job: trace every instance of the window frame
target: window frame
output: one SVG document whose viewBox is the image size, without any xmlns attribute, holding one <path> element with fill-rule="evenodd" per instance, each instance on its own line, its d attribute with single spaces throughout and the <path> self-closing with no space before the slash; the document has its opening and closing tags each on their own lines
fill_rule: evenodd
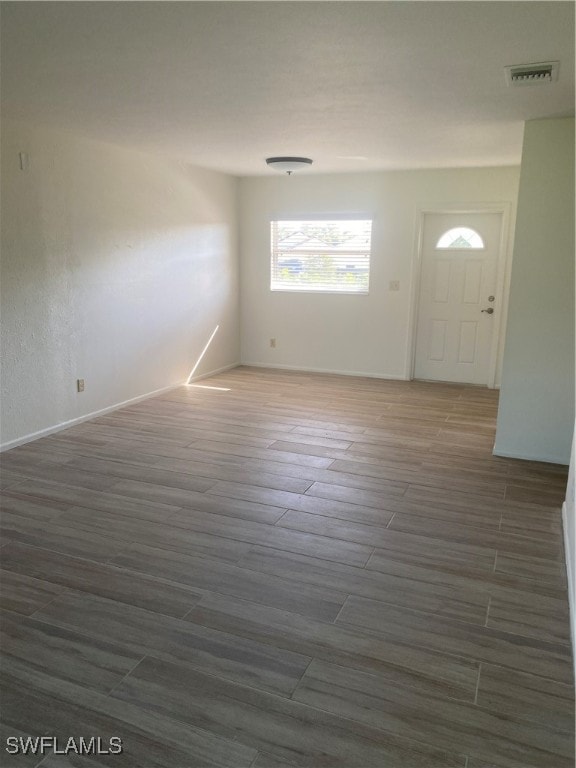
<svg viewBox="0 0 576 768">
<path fill-rule="evenodd" d="M 374 217 L 370 214 L 365 212 L 359 213 L 349 214 L 325 214 L 292 216 L 282 218 L 278 217 L 270 220 L 270 270 L 269 291 L 275 293 L 294 293 L 336 295 L 346 295 L 367 296 L 370 291 L 370 277 L 373 248 Z M 283 252 L 277 246 L 277 240 L 278 224 L 304 222 L 320 225 L 333 222 L 343 223 L 350 222 L 365 222 L 369 224 L 369 247 L 365 250 L 322 249 L 321 254 L 341 258 L 349 255 L 354 258 L 366 255 L 368 264 L 366 287 L 361 289 L 337 288 L 333 286 L 327 287 L 320 287 L 318 283 L 311 283 L 309 288 L 300 283 L 294 286 L 275 284 L 275 275 L 278 269 L 278 258 L 289 257 L 295 260 L 304 259 L 313 255 L 313 250 L 295 248 Z"/>
</svg>

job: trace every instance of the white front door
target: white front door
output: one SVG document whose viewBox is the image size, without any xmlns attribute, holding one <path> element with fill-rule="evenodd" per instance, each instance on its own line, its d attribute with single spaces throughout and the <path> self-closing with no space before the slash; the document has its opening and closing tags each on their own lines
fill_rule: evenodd
<svg viewBox="0 0 576 768">
<path fill-rule="evenodd" d="M 497 271 L 502 222 L 500 213 L 473 213 L 469 214 L 425 214 L 422 238 L 420 294 L 419 298 L 414 377 L 420 379 L 487 385 L 496 323 L 496 292 Z"/>
</svg>

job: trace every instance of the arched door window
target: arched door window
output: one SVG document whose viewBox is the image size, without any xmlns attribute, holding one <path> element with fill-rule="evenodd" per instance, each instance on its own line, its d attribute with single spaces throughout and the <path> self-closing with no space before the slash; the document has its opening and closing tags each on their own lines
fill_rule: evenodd
<svg viewBox="0 0 576 768">
<path fill-rule="evenodd" d="M 440 237 L 436 245 L 436 249 L 484 249 L 484 243 L 481 236 L 474 229 L 463 227 L 457 227 L 449 230 Z"/>
</svg>

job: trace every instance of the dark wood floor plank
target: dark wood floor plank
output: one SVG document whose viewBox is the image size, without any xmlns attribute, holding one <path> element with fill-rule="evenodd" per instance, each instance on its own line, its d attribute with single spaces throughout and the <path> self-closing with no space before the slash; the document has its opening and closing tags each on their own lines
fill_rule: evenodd
<svg viewBox="0 0 576 768">
<path fill-rule="evenodd" d="M 245 466 L 273 473 L 280 473 L 295 477 L 306 478 L 312 482 L 316 482 L 364 490 L 373 491 L 384 494 L 393 501 L 405 493 L 406 484 L 383 477 L 377 477 L 348 473 L 341 471 L 336 471 L 331 467 L 326 469 L 274 462 L 275 452 L 269 451 L 269 460 L 247 460 Z"/>
<path fill-rule="evenodd" d="M 330 662 L 365 671 L 376 671 L 387 679 L 427 692 L 441 693 L 452 698 L 473 701 L 476 693 L 479 664 L 439 652 L 408 646 L 403 642 L 378 637 L 339 625 L 319 621 L 272 607 L 235 599 L 214 593 L 206 593 L 196 606 L 186 615 L 185 620 L 270 644 L 277 647 L 293 650 Z"/>
<path fill-rule="evenodd" d="M 255 448 L 233 444 L 227 444 L 214 441 L 195 441 L 194 446 L 197 450 L 217 452 L 225 452 L 230 454 L 249 458 L 264 459 L 271 458 L 270 454 L 271 452 L 265 449 Z M 297 453 L 282 451 L 272 451 L 273 460 L 277 462 L 301 465 L 319 468 L 327 468 L 333 461 L 329 458 L 318 457 L 312 456 L 304 456 Z"/>
<path fill-rule="evenodd" d="M 346 455 L 345 451 L 352 443 L 336 440 L 324 440 L 321 438 L 307 438 L 318 441 L 314 443 L 296 442 L 281 440 L 273 442 L 268 448 L 273 451 L 279 451 L 297 453 L 309 456 L 323 457 L 331 459 L 340 458 Z"/>
<path fill-rule="evenodd" d="M 373 600 L 352 596 L 347 601 L 336 622 L 376 631 L 387 637 L 398 638 L 409 637 L 412 644 L 518 670 L 530 669 L 533 673 L 562 682 L 570 681 L 572 674 L 570 648 L 564 644 L 550 643 L 493 629 L 441 618 L 432 614 L 408 610 Z"/>
<path fill-rule="evenodd" d="M 4 612 L 1 617 L 0 636 L 2 651 L 5 658 L 25 661 L 30 667 L 55 677 L 77 683 L 87 688 L 105 693 L 109 693 L 140 660 L 143 654 L 127 649 L 124 644 L 115 645 L 108 637 L 108 633 L 103 631 L 103 637 L 88 636 L 79 632 L 64 628 L 54 626 L 43 621 Z"/>
<path fill-rule="evenodd" d="M 112 561 L 118 565 L 135 572 L 150 574 L 189 586 L 194 589 L 216 591 L 243 599 L 248 599 L 326 620 L 334 620 L 348 595 L 333 588 L 311 585 L 304 586 L 277 576 L 212 560 L 135 544 Z"/>
<path fill-rule="evenodd" d="M 296 700 L 398 735 L 409 736 L 433 745 L 451 748 L 455 752 L 463 748 L 470 754 L 490 755 L 511 768 L 540 768 L 544 765 L 557 768 L 571 768 L 572 749 L 573 745 L 570 734 L 563 733 L 539 723 L 525 721 L 511 714 L 504 718 L 480 706 L 422 695 L 412 690 L 383 682 L 378 676 L 316 661 L 313 661 L 293 695 Z"/>
<path fill-rule="evenodd" d="M 470 556 L 471 566 L 464 561 L 465 554 L 455 551 L 453 560 L 434 558 L 435 552 L 432 545 L 428 562 L 406 561 L 401 557 L 397 558 L 397 551 L 388 549 L 376 549 L 366 566 L 367 569 L 420 581 L 473 591 L 491 598 L 496 604 L 503 603 L 511 607 L 510 614 L 499 608 L 493 618 L 521 622 L 536 629 L 542 627 L 546 616 L 550 616 L 551 622 L 565 622 L 567 617 L 566 590 L 562 587 L 525 578 L 496 572 L 492 569 L 475 567 L 473 557 Z M 523 617 L 519 620 L 513 610 L 518 610 Z M 459 553 L 462 558 L 462 564 L 457 561 Z M 562 627 L 557 626 L 556 631 L 563 632 Z M 533 620 L 529 617 L 534 614 Z"/>
<path fill-rule="evenodd" d="M 571 641 L 569 611 L 564 597 L 556 599 L 549 597 L 539 597 L 511 590 L 506 596 L 499 594 L 492 597 L 488 614 L 487 626 L 526 636 L 538 638 L 551 642 L 562 642 L 569 645 Z"/>
<path fill-rule="evenodd" d="M 378 509 L 389 509 L 389 504 L 390 500 L 397 496 L 402 497 L 408 485 L 402 483 L 390 483 L 386 490 L 382 489 L 382 492 L 372 491 L 345 486 L 341 486 L 334 483 L 320 483 L 316 482 L 306 491 L 310 495 L 317 496 L 328 499 L 371 507 Z M 399 502 L 398 507 L 394 507 L 393 511 L 401 507 L 401 502 Z M 333 480 L 337 480 L 336 474 Z"/>
<path fill-rule="evenodd" d="M 380 445 L 383 444 L 388 444 L 388 441 L 394 438 L 396 433 L 401 433 L 402 440 L 409 441 L 414 438 L 419 441 L 429 439 L 437 434 L 439 428 L 435 427 L 419 427 L 417 425 L 410 428 L 395 428 L 375 430 L 369 433 L 367 428 L 360 433 L 354 433 L 354 446 L 363 443 Z M 346 440 L 349 435 L 340 427 L 336 429 L 317 427 L 302 426 L 295 429 L 293 434 L 298 434 L 338 440 Z"/>
<path fill-rule="evenodd" d="M 95 759 L 103 765 L 155 768 L 172 768 L 176 766 L 232 768 L 248 768 L 256 757 L 257 750 L 236 741 L 172 719 L 78 685 L 51 677 L 20 661 L 11 659 L 2 666 L 4 725 L 35 734 L 51 734 L 66 743 L 70 735 L 99 735 L 106 744 L 113 735 L 122 739 L 123 753 Z"/>
<path fill-rule="evenodd" d="M 59 524 L 49 521 L 40 523 L 25 517 L 9 513 L 3 513 L 0 519 L 0 532 L 12 541 L 39 547 L 67 555 L 82 557 L 87 559 L 105 562 L 112 556 L 119 553 L 126 546 L 126 542 L 110 537 L 111 530 L 103 530 L 101 536 L 89 531 L 83 531 L 69 525 L 66 519 Z"/>
<path fill-rule="evenodd" d="M 561 522 L 556 514 L 543 514 L 541 510 L 533 512 L 525 508 L 520 510 L 513 510 L 505 509 L 502 514 L 501 529 L 502 532 L 549 540 L 558 544 L 562 539 L 562 527 Z"/>
<path fill-rule="evenodd" d="M 508 552 L 504 553 L 498 552 L 496 562 L 496 572 L 517 575 L 534 581 L 540 584 L 550 583 L 565 588 L 566 582 L 566 570 L 565 565 L 560 558 L 546 559 Z"/>
<path fill-rule="evenodd" d="M 253 501 L 286 509 L 298 503 L 299 494 L 292 493 L 284 491 L 280 491 L 239 483 L 220 481 L 213 485 L 208 494 L 249 501 Z"/>
<path fill-rule="evenodd" d="M 205 477 L 209 477 L 215 480 L 252 485 L 275 490 L 297 493 L 303 493 L 313 484 L 311 480 L 300 478 L 285 477 L 279 474 L 270 473 L 252 470 L 244 465 L 240 467 L 222 466 L 205 462 L 168 459 L 160 457 L 157 465 L 169 469 L 175 469 L 188 474 Z"/>
<path fill-rule="evenodd" d="M 388 469 L 381 466 L 355 461 L 336 460 L 329 466 L 332 470 L 375 477 L 394 479 L 398 481 L 428 487 L 446 488 L 496 499 L 503 499 L 506 486 L 504 482 L 497 482 L 491 481 L 481 482 L 473 478 L 462 480 L 454 479 L 453 473 L 447 470 L 443 473 L 429 473 L 425 474 L 419 470 L 410 470 Z"/>
<path fill-rule="evenodd" d="M 527 486 L 523 483 L 506 483 L 505 499 L 510 501 L 531 503 L 536 496 L 548 504 L 557 506 L 562 504 L 565 497 L 565 486 L 551 487 L 546 483 L 542 483 L 538 486 L 532 485 Z"/>
<path fill-rule="evenodd" d="M 348 502 L 334 501 L 305 494 L 293 500 L 290 509 L 320 515 L 324 517 L 332 517 L 347 521 L 379 526 L 386 526 L 392 518 L 392 513 L 385 509 L 378 509 Z"/>
<path fill-rule="evenodd" d="M 114 484 L 114 493 L 127 497 L 132 500 L 140 499 L 172 505 L 172 512 L 180 508 L 188 508 L 252 520 L 266 522 L 274 522 L 280 518 L 284 510 L 275 506 L 217 496 L 209 496 L 205 494 L 184 491 L 180 489 L 157 486 L 135 481 L 122 481 Z"/>
<path fill-rule="evenodd" d="M 64 588 L 69 588 L 108 598 L 168 615 L 183 616 L 199 598 L 201 593 L 193 591 L 184 584 L 166 582 L 149 575 L 127 572 L 116 566 L 97 563 L 84 559 L 71 557 L 39 548 L 10 542 L 2 551 L 2 567 L 16 575 L 34 578 L 48 584 L 53 593 Z"/>
<path fill-rule="evenodd" d="M 477 700 L 478 705 L 504 715 L 511 715 L 546 725 L 551 728 L 573 734 L 574 730 L 574 693 L 572 685 L 551 680 L 531 674 L 481 663 Z"/>
<path fill-rule="evenodd" d="M 311 586 L 337 589 L 342 593 L 380 599 L 384 598 L 392 604 L 433 612 L 446 617 L 456 618 L 478 624 L 484 624 L 488 605 L 488 595 L 469 589 L 455 587 L 447 583 L 425 582 L 403 576 L 392 575 L 284 552 L 256 547 L 240 561 L 238 565 L 272 575 L 279 575 L 296 586 L 300 583 L 302 589 Z"/>
<path fill-rule="evenodd" d="M 95 477 L 105 477 L 110 484 L 110 479 L 116 477 L 126 480 L 135 480 L 153 485 L 172 487 L 190 491 L 204 492 L 214 485 L 214 481 L 210 478 L 194 476 L 183 472 L 163 470 L 146 465 L 141 466 L 127 462 L 117 461 L 109 461 L 91 458 L 87 459 L 81 457 L 77 459 L 72 459 L 67 466 L 72 471 L 94 473 Z"/>
<path fill-rule="evenodd" d="M 409 485 L 405 495 L 405 499 L 419 503 L 421 510 L 426 508 L 453 510 L 459 512 L 464 512 L 468 510 L 481 513 L 488 518 L 495 515 L 500 516 L 506 503 L 504 499 L 491 499 L 465 491 L 451 488 L 433 487 L 414 483 Z"/>
<path fill-rule="evenodd" d="M 30 615 L 53 599 L 65 589 L 63 585 L 53 584 L 48 581 L 8 570 L 3 570 L 0 574 L 0 608 L 25 615 Z M 3 549 L 2 555 L 10 545 L 8 543 Z"/>
<path fill-rule="evenodd" d="M 275 757 L 271 755 L 260 752 L 256 760 L 253 764 L 252 768 L 288 768 L 294 764 L 285 761 Z"/>
<path fill-rule="evenodd" d="M 179 509 L 181 505 L 168 505 L 155 501 L 151 503 L 143 499 L 134 500 L 125 496 L 106 492 L 96 492 L 85 489 L 71 487 L 60 483 L 31 480 L 27 480 L 16 489 L 12 489 L 10 494 L 26 503 L 46 505 L 47 510 L 60 506 L 62 512 L 72 507 L 83 506 L 90 508 L 125 516 L 131 516 L 139 519 L 162 520 Z M 13 511 L 24 514 L 16 507 Z M 148 484 L 143 484 L 146 488 L 150 488 Z M 108 485 L 114 485 L 113 481 Z"/>
<path fill-rule="evenodd" d="M 196 532 L 229 538 L 237 542 L 243 542 L 265 546 L 357 566 L 365 566 L 373 551 L 373 546 L 354 543 L 350 540 L 336 538 L 323 535 L 319 532 L 311 532 L 291 530 L 277 525 L 273 526 L 220 515 L 190 510 L 183 510 L 170 518 L 170 524 L 178 528 L 182 527 Z"/>
<path fill-rule="evenodd" d="M 77 488 L 99 491 L 107 491 L 110 485 L 110 481 L 108 478 L 89 472 L 74 469 L 70 469 L 63 465 L 50 464 L 46 462 L 31 460 L 17 470 L 22 476 L 23 481 L 29 479 L 40 480 L 56 482 Z M 4 457 L 3 462 L 8 461 Z M 22 488 L 19 484 L 16 488 Z"/>
<path fill-rule="evenodd" d="M 276 526 L 311 532 L 360 543 L 371 543 L 377 548 L 366 566 L 370 569 L 393 573 L 403 573 L 397 563 L 444 570 L 457 576 L 482 579 L 488 582 L 499 580 L 492 574 L 497 550 L 465 544 L 448 543 L 422 536 L 395 531 L 385 527 L 355 523 L 293 510 L 289 510 L 281 517 Z M 542 588 L 532 580 L 522 585 L 530 591 L 542 589 L 544 594 L 558 594 L 550 584 Z M 500 577 L 500 583 L 518 586 L 522 581 L 513 577 Z M 418 571 L 414 571 L 415 578 L 418 578 Z"/>
<path fill-rule="evenodd" d="M 377 548 L 374 554 L 370 559 L 368 567 L 386 572 L 392 559 L 425 567 L 445 569 L 455 574 L 472 575 L 485 579 L 492 572 L 496 556 L 496 550 L 471 544 L 447 543 L 421 536 L 388 529 L 380 536 L 375 536 L 374 541 Z"/>
<path fill-rule="evenodd" d="M 234 738 L 241 744 L 258 747 L 297 766 L 314 766 L 319 760 L 334 767 L 349 768 L 362 765 L 366 768 L 381 768 L 383 764 L 392 768 L 422 767 L 435 768 L 464 765 L 464 757 L 435 750 L 417 742 L 380 732 L 376 729 L 308 707 L 296 702 L 223 681 L 180 666 L 146 658 L 114 692 L 113 696 L 153 712 L 179 720 L 228 738 Z"/>
<path fill-rule="evenodd" d="M 555 543 L 536 538 L 530 538 L 513 534 L 481 529 L 456 523 L 436 520 L 430 520 L 425 517 L 402 513 L 397 513 L 390 524 L 390 529 L 421 535 L 425 535 L 431 538 L 464 543 L 473 543 L 507 553 L 519 554 L 552 559 L 559 559 L 561 548 L 560 542 Z"/>
<path fill-rule="evenodd" d="M 17 490 L 13 489 L 4 491 L 0 499 L 0 508 L 1 514 L 11 513 L 36 520 L 50 520 L 55 518 L 64 511 L 70 508 L 71 503 L 56 500 L 51 502 L 47 500 L 39 500 L 32 497 L 28 497 Z"/>
<path fill-rule="evenodd" d="M 135 454 L 131 452 L 128 459 L 113 461 L 108 461 L 102 458 L 84 457 L 71 459 L 67 466 L 93 472 L 160 485 L 167 485 L 202 492 L 208 489 L 218 480 L 246 483 L 250 483 L 273 489 L 304 493 L 313 481 L 295 478 L 286 478 L 276 474 L 250 471 L 241 466 L 211 463 L 208 459 L 204 461 L 158 456 L 141 455 L 139 460 L 135 460 Z M 119 456 L 126 455 L 126 451 L 118 451 Z M 181 475 L 192 476 L 182 479 Z M 143 473 L 142 467 L 146 468 Z"/>
<path fill-rule="evenodd" d="M 309 656 L 265 644 L 218 630 L 90 595 L 68 592 L 37 613 L 35 617 L 46 624 L 64 628 L 104 641 L 108 639 L 139 659 L 146 655 L 187 664 L 207 673 L 286 696 L 292 692 L 311 660 Z"/>
<path fill-rule="evenodd" d="M 19 485 L 23 481 L 23 476 L 17 472 L 9 470 L 5 466 L 0 473 L 0 490 L 7 490 L 14 487 Z"/>
<path fill-rule="evenodd" d="M 145 520 L 117 516 L 104 512 L 78 507 L 65 512 L 59 519 L 61 526 L 67 526 L 72 530 L 84 531 L 98 538 L 108 535 L 113 537 L 117 549 L 110 547 L 107 559 L 112 558 L 128 547 L 130 543 L 136 542 L 170 550 L 235 562 L 250 551 L 250 545 L 238 540 L 218 536 Z"/>
</svg>

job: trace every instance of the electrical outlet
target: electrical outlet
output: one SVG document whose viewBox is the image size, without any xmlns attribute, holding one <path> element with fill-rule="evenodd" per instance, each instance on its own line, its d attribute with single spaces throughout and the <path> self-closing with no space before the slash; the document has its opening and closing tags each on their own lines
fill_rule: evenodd
<svg viewBox="0 0 576 768">
<path fill-rule="evenodd" d="M 78 379 L 77 382 L 77 392 L 83 392 L 85 388 L 85 383 L 84 379 Z"/>
<path fill-rule="evenodd" d="M 274 338 L 270 338 L 270 347 L 272 348 L 276 348 L 276 339 Z"/>
<path fill-rule="evenodd" d="M 400 289 L 400 282 L 398 281 L 390 281 L 389 284 L 389 290 L 392 291 L 399 291 Z"/>
</svg>

